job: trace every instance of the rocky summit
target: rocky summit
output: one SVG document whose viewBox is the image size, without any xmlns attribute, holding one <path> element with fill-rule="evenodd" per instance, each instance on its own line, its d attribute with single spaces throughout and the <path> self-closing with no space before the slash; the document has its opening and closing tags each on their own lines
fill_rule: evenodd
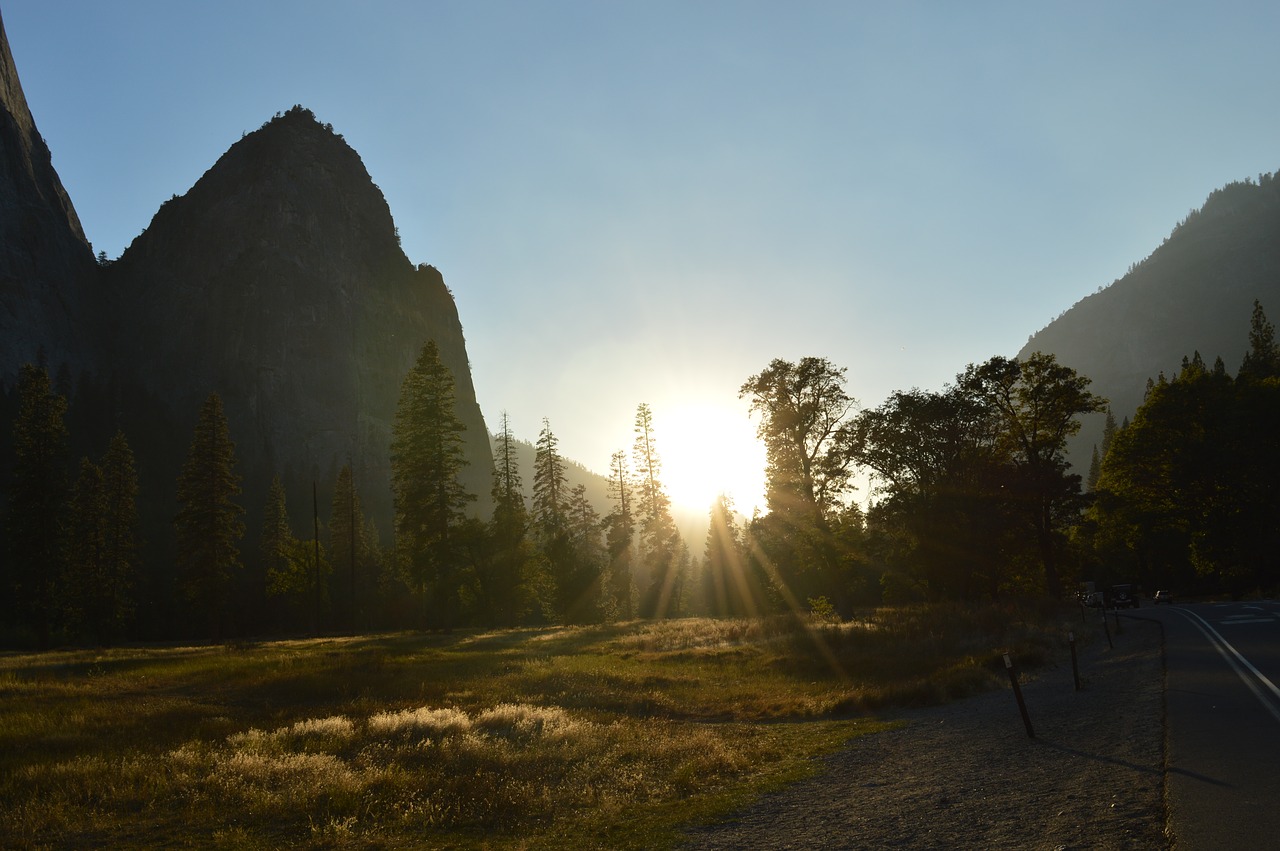
<svg viewBox="0 0 1280 851">
<path fill-rule="evenodd" d="M 390 440 L 401 381 L 428 340 L 434 340 L 455 378 L 458 413 L 466 428 L 466 488 L 487 496 L 491 464 L 487 430 L 474 393 L 462 329 L 453 297 L 435 267 L 411 264 L 402 251 L 388 205 L 355 151 L 308 110 L 294 106 L 236 142 L 185 194 L 170 199 L 116 262 L 98 265 L 31 118 L 6 41 L 0 40 L 0 159 L 0 381 L 10 387 L 22 363 L 42 358 L 72 396 L 73 438 L 90 449 L 121 427 L 138 451 L 139 471 L 157 530 L 167 525 L 177 476 L 202 402 L 213 391 L 221 395 L 237 449 L 251 529 L 272 475 L 281 474 L 296 517 L 310 512 L 313 482 L 320 492 L 322 518 L 339 467 L 351 462 L 364 507 L 384 535 L 390 530 Z"/>
</svg>

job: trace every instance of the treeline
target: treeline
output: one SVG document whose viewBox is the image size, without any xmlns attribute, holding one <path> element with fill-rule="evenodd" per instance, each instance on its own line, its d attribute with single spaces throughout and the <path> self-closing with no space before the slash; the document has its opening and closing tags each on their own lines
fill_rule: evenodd
<svg viewBox="0 0 1280 851">
<path fill-rule="evenodd" d="M 1101 447 L 1095 450 L 1090 476 L 1093 500 L 1075 539 L 1085 561 L 1096 567 L 1100 580 L 1140 582 L 1145 588 L 1166 587 L 1185 593 L 1241 595 L 1257 591 L 1274 591 L 1280 576 L 1280 424 L 1280 349 L 1261 305 L 1255 301 L 1246 354 L 1236 376 L 1229 375 L 1220 356 L 1208 367 L 1199 352 L 1184 358 L 1179 373 L 1170 381 L 1163 373 L 1149 382 L 1144 400 L 1132 419 L 1117 427 L 1110 418 Z"/>
<path fill-rule="evenodd" d="M 355 470 L 339 469 L 323 514 L 315 491 L 299 525 L 278 475 L 267 490 L 260 528 L 247 529 L 234 444 L 217 394 L 205 402 L 176 482 L 171 557 L 146 563 L 137 500 L 154 483 L 140 482 L 128 436 L 119 430 L 100 454 L 71 464 L 67 401 L 42 366 L 24 366 L 12 396 L 4 536 L 0 641 L 12 645 L 384 629 L 577 623 L 687 615 L 748 616 L 787 611 L 846 616 L 860 606 L 923 600 L 967 600 L 1069 594 L 1083 581 L 1132 582 L 1193 592 L 1237 594 L 1276 586 L 1280 523 L 1280 347 L 1260 305 L 1255 305 L 1247 354 L 1237 377 L 1193 354 L 1174 379 L 1155 378 L 1132 422 L 1109 423 L 1085 483 L 1067 464 L 1064 447 L 1083 416 L 1107 410 L 1086 379 L 1045 353 L 972 365 L 939 391 L 898 391 L 876 408 L 861 410 L 845 388 L 845 370 L 823 359 L 775 360 L 742 385 L 767 451 L 766 512 L 744 520 L 724 496 L 711 507 L 708 537 L 696 554 L 680 537 L 670 511 L 653 412 L 643 403 L 636 410 L 633 447 L 613 453 L 608 474 L 610 511 L 600 517 L 581 485 L 569 489 L 556 435 L 544 419 L 531 471 L 521 471 L 505 413 L 494 441 L 490 517 L 477 517 L 461 484 L 463 427 L 455 412 L 453 376 L 430 341 L 403 382 L 390 447 L 394 512 L 391 546 L 362 511 Z M 861 475 L 872 483 L 866 510 L 850 497 Z M 532 500 L 524 498 L 524 475 L 532 477 Z"/>
</svg>

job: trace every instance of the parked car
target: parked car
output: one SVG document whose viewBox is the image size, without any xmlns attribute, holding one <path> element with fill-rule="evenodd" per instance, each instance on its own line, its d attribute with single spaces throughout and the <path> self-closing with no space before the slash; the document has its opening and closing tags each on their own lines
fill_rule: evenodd
<svg viewBox="0 0 1280 851">
<path fill-rule="evenodd" d="M 1154 604 L 1172 604 L 1173 600 L 1173 593 L 1169 590 L 1157 590 L 1154 596 Z"/>
<path fill-rule="evenodd" d="M 1129 584 L 1112 585 L 1111 592 L 1111 604 L 1113 608 L 1139 608 L 1140 606 L 1137 587 Z"/>
</svg>

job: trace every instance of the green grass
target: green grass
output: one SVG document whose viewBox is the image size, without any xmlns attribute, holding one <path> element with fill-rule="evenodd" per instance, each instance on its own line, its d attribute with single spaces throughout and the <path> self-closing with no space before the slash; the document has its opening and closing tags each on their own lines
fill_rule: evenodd
<svg viewBox="0 0 1280 851">
<path fill-rule="evenodd" d="M 872 714 L 881 707 L 939 702 L 1001 684 L 1000 652 L 1013 650 L 1023 665 L 1046 660 L 1061 643 L 1070 622 L 1052 613 L 937 606 L 879 610 L 851 624 L 797 626 L 794 620 L 677 621 L 430 635 L 407 634 L 178 648 L 137 648 L 0 656 L 0 848 L 131 846 L 301 848 L 653 848 L 675 844 L 683 826 L 715 821 L 764 792 L 812 772 L 817 757 L 887 725 Z"/>
</svg>

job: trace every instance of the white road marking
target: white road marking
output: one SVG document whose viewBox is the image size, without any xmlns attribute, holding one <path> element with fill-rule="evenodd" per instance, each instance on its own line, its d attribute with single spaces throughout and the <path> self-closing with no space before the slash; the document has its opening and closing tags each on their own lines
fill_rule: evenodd
<svg viewBox="0 0 1280 851">
<path fill-rule="evenodd" d="M 1182 615 L 1190 619 L 1192 624 L 1202 632 L 1211 644 L 1255 695 L 1276 720 L 1280 722 L 1280 708 L 1273 704 L 1258 686 L 1260 682 L 1280 700 L 1280 689 L 1247 660 L 1206 621 L 1196 613 L 1181 609 L 1175 609 Z M 1246 668 L 1257 678 L 1257 683 L 1246 674 Z"/>
</svg>

